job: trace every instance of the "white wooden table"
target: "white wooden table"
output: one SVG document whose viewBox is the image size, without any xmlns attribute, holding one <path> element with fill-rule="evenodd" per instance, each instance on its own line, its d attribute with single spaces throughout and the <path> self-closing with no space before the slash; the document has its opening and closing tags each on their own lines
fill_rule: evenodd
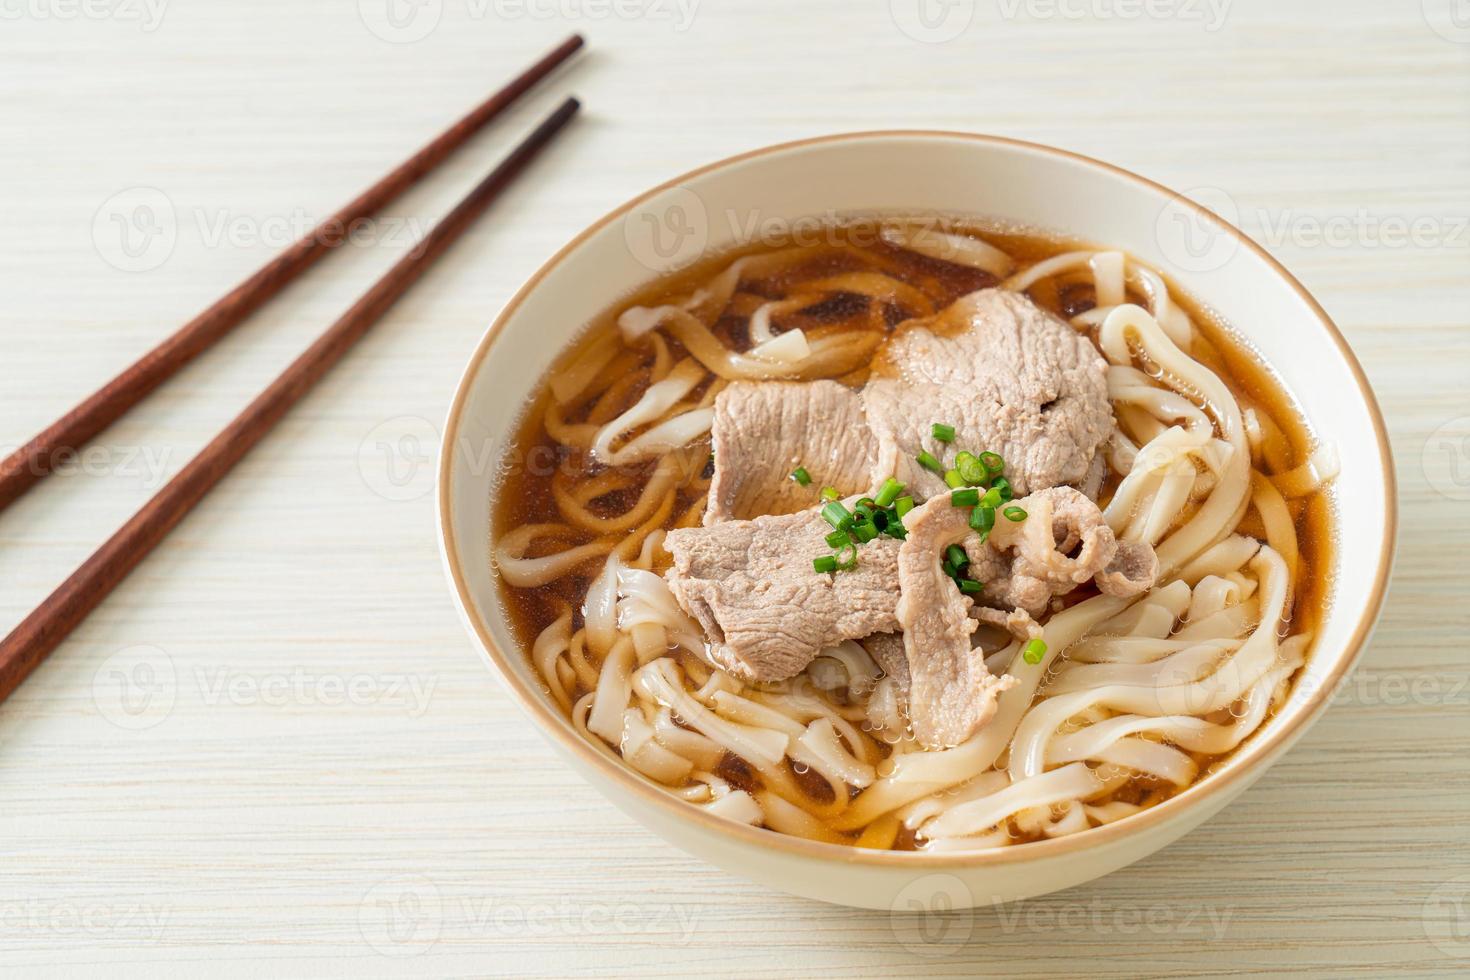
<svg viewBox="0 0 1470 980">
<path fill-rule="evenodd" d="M 390 212 L 377 244 L 333 257 L 105 436 L 99 450 L 0 517 L 0 626 L 16 622 L 352 299 L 517 136 L 569 89 L 585 97 L 586 114 L 534 171 L 0 711 L 0 969 L 53 974 L 750 976 L 1272 974 L 1281 972 L 1463 974 L 1470 969 L 1470 594 L 1470 229 L 1470 18 L 1451 21 L 1451 0 L 1215 1 L 1012 0 L 893 1 L 667 0 L 421 0 L 390 20 L 385 0 L 4 0 L 0 15 L 0 445 L 18 444 L 274 253 L 300 222 L 323 216 L 572 28 L 587 33 L 592 51 Z M 776 896 L 683 855 L 623 817 L 559 764 L 479 663 L 450 609 L 433 540 L 430 459 L 449 393 L 480 330 L 524 278 L 573 232 L 638 190 L 695 165 L 762 144 L 821 133 L 895 125 L 981 130 L 1063 145 L 1183 188 L 1223 189 L 1253 232 L 1320 296 L 1362 357 L 1390 421 L 1403 492 L 1403 537 L 1388 609 L 1355 683 L 1297 749 L 1220 818 L 1150 860 L 1086 887 L 1009 908 L 916 921 Z"/>
</svg>

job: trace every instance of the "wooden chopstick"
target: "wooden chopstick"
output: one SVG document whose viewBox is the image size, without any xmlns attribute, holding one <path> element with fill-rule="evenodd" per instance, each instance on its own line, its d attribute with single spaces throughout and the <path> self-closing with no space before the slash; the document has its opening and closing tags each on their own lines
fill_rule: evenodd
<svg viewBox="0 0 1470 980">
<path fill-rule="evenodd" d="M 22 447 L 0 462 L 0 511 L 50 472 L 58 459 L 79 450 L 180 369 L 229 332 L 345 238 L 344 231 L 398 197 L 584 45 L 582 36 L 573 35 L 335 214 L 330 217 Z"/>
<path fill-rule="evenodd" d="M 394 266 L 181 471 L 0 643 L 0 700 L 6 698 L 287 412 L 317 383 L 474 220 L 479 217 L 575 114 L 580 104 L 570 97 L 523 141 L 410 252 Z"/>
</svg>

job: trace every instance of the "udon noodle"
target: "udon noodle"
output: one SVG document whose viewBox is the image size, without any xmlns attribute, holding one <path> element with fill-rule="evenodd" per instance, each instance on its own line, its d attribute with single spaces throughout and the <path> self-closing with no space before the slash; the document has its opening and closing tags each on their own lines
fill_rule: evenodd
<svg viewBox="0 0 1470 980">
<path fill-rule="evenodd" d="M 1195 784 L 1261 727 L 1282 703 L 1307 655 L 1327 586 L 1315 572 L 1325 565 L 1331 450 L 1310 451 L 1304 428 L 1275 382 L 1209 316 L 1172 291 L 1160 275 L 1120 252 L 1062 245 L 1051 240 L 917 221 L 835 227 L 829 244 L 746 250 L 655 285 L 596 324 L 552 372 L 520 433 L 503 486 L 494 542 L 500 576 L 545 689 L 589 743 L 684 801 L 726 818 L 818 841 L 882 849 L 982 849 L 1072 834 L 1128 817 Z M 1134 599 L 1083 589 L 1054 603 L 1041 622 L 1048 650 L 1040 663 L 1025 662 L 1021 640 L 1004 637 L 985 652 L 991 672 L 1016 677 L 989 723 L 956 747 L 927 751 L 911 736 L 894 685 L 858 642 L 828 648 L 798 677 L 775 683 L 745 683 L 711 663 L 702 629 L 683 612 L 664 581 L 666 532 L 700 524 L 710 480 L 709 434 L 715 397 L 733 379 L 828 379 L 862 385 L 876 351 L 901 320 L 929 315 L 977 288 L 995 286 L 1025 293 L 1091 339 L 1108 363 L 1107 386 L 1118 428 L 1102 450 L 1108 471 L 1095 497 L 1117 539 L 1153 545 L 1161 568 L 1156 586 Z"/>
</svg>

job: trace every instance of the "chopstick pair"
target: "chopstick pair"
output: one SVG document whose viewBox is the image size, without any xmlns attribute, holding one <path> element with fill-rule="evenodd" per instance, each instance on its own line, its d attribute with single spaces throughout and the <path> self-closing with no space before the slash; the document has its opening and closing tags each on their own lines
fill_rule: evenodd
<svg viewBox="0 0 1470 980">
<path fill-rule="evenodd" d="M 531 162 L 576 113 L 581 103 L 569 97 L 444 217 L 422 241 L 384 275 L 166 485 L 0 643 L 0 700 L 4 700 L 346 353 Z M 276 258 L 15 453 L 0 462 L 0 510 L 49 473 L 59 455 L 78 450 L 167 379 L 226 334 L 320 258 L 340 237 L 323 233 L 372 214 L 403 193 L 580 48 L 584 39 L 574 35 Z"/>
</svg>

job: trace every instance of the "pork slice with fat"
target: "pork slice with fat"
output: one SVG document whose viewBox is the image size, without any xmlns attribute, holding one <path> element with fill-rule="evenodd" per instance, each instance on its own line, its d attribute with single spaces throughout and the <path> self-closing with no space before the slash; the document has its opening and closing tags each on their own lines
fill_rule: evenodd
<svg viewBox="0 0 1470 980">
<path fill-rule="evenodd" d="M 709 526 L 723 521 L 793 513 L 814 506 L 821 488 L 832 485 L 844 496 L 870 491 L 870 476 L 876 449 L 857 391 L 834 381 L 809 382 L 734 382 L 717 395 L 711 440 L 715 464 L 704 521 Z M 791 477 L 798 466 L 809 474 L 812 483 L 803 486 Z"/>
<path fill-rule="evenodd" d="M 1054 597 L 1063 595 L 1090 581 L 1107 594 L 1123 597 L 1137 595 L 1153 587 L 1160 567 L 1152 548 L 1144 542 L 1119 542 L 1094 502 L 1073 487 L 1056 487 L 1036 492 L 1013 502 L 1029 515 L 1018 523 L 1000 515 L 988 540 L 982 544 L 976 534 L 968 540 L 966 549 L 972 563 L 967 576 L 985 584 L 977 601 L 992 608 L 1022 610 L 1034 617 L 1042 615 Z"/>
<path fill-rule="evenodd" d="M 898 539 L 881 537 L 859 548 L 856 568 L 831 574 L 814 571 L 813 558 L 833 552 L 824 539 L 833 531 L 816 509 L 794 514 L 728 521 L 706 527 L 680 529 L 669 532 L 664 543 L 674 560 L 665 577 L 678 604 L 705 629 L 710 659 L 737 677 L 752 681 L 777 681 L 800 673 L 819 652 L 840 642 L 896 630 Z"/>
<path fill-rule="evenodd" d="M 1000 627 L 1022 641 L 1045 635 L 1035 618 L 1045 612 L 1053 598 L 1064 595 L 1089 582 L 1111 595 L 1132 596 L 1152 588 L 1160 567 L 1151 547 L 1141 542 L 1118 542 L 1095 503 L 1075 488 L 1055 486 L 1013 501 L 1027 516 L 1018 522 L 1001 516 L 985 541 L 968 525 L 972 507 L 954 507 L 948 493 L 932 498 L 905 518 L 908 535 L 898 555 L 900 599 L 895 613 L 903 633 L 908 676 L 908 712 L 915 736 L 929 748 L 958 744 L 984 725 L 996 710 L 996 696 L 1012 682 L 989 674 L 971 637 L 979 621 Z M 975 602 L 961 591 L 941 567 L 947 547 L 962 544 L 970 561 L 964 576 L 983 583 Z"/>
<path fill-rule="evenodd" d="M 941 477 L 917 464 L 917 455 L 925 450 L 946 461 L 959 448 L 997 453 L 1006 460 L 1006 476 L 1017 492 L 1087 481 L 1097 452 L 1116 426 L 1107 394 L 1106 362 L 1088 339 L 1020 293 L 990 288 L 966 295 L 933 317 L 904 322 L 875 358 L 874 377 L 862 393 L 866 418 L 877 442 L 873 483 L 893 474 L 922 500 L 948 490 Z M 954 443 L 942 443 L 931 434 L 935 422 L 955 427 Z"/>
<path fill-rule="evenodd" d="M 908 715 L 913 734 L 928 749 L 951 747 L 966 740 L 995 714 L 997 696 L 1016 682 L 1014 678 L 989 674 L 982 651 L 970 639 L 978 624 L 969 615 L 972 602 L 940 568 L 944 550 L 973 534 L 967 523 L 967 509 L 952 507 L 944 495 L 911 512 L 905 520 L 908 535 L 898 552 L 900 595 L 896 613 L 903 635 L 908 671 Z"/>
</svg>

